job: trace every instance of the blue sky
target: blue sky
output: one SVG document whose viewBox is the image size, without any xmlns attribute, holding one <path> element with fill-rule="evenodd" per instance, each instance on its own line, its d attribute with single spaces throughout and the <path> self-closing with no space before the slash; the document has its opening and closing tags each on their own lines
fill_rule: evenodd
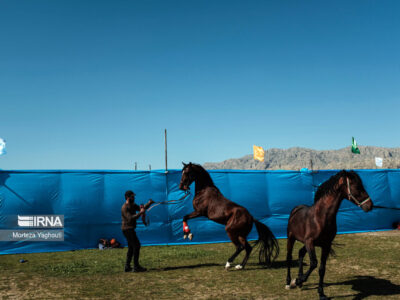
<svg viewBox="0 0 400 300">
<path fill-rule="evenodd" d="M 219 161 L 251 154 L 253 144 L 269 148 L 287 148 L 295 146 L 324 150 L 348 147 L 354 135 L 359 145 L 400 147 L 400 2 L 396 1 L 79 1 L 30 1 L 0 1 L 0 137 L 7 141 L 7 154 L 0 157 L 0 169 L 132 169 L 135 161 L 140 170 L 164 168 L 164 129 L 168 129 L 168 167 L 181 169 L 181 161 L 202 163 Z"/>
</svg>

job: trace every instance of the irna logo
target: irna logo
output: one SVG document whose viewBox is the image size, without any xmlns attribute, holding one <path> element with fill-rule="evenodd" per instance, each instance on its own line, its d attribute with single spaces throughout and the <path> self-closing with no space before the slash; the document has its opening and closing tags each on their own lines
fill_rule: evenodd
<svg viewBox="0 0 400 300">
<path fill-rule="evenodd" d="M 59 215 L 40 215 L 26 216 L 22 216 L 18 215 L 18 226 L 21 227 L 47 228 L 51 227 L 56 228 L 62 228 L 63 226 L 63 216 Z"/>
</svg>

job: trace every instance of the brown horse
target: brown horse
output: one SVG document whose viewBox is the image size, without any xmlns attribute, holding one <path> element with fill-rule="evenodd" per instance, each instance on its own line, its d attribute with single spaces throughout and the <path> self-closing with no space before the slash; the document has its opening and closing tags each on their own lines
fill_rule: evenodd
<svg viewBox="0 0 400 300">
<path fill-rule="evenodd" d="M 301 287 L 303 283 L 307 280 L 311 272 L 316 268 L 318 263 L 315 252 L 315 246 L 322 247 L 321 262 L 319 272 L 319 283 L 318 292 L 321 300 L 328 298 L 324 295 L 323 286 L 323 282 L 326 262 L 331 250 L 332 243 L 336 235 L 337 231 L 336 217 L 342 200 L 346 198 L 363 209 L 366 213 L 372 209 L 373 204 L 369 196 L 365 190 L 360 177 L 353 171 L 347 171 L 343 170 L 330 178 L 319 187 L 315 195 L 314 203 L 311 207 L 304 205 L 297 206 L 291 212 L 289 219 L 287 231 L 287 268 L 286 289 L 293 288 L 297 286 Z M 291 281 L 290 268 L 292 257 L 293 246 L 296 240 L 301 241 L 304 245 L 299 252 L 299 272 L 297 278 Z M 303 276 L 303 261 L 306 251 L 309 255 L 310 259 L 310 266 L 308 271 Z"/>
<path fill-rule="evenodd" d="M 195 193 L 193 201 L 194 212 L 183 217 L 184 229 L 187 225 L 187 220 L 202 216 L 220 224 L 225 225 L 225 229 L 229 237 L 236 248 L 235 252 L 228 260 L 224 269 L 229 269 L 232 263 L 242 250 L 247 251 L 241 264 L 237 265 L 235 269 L 243 269 L 246 264 L 253 247 L 247 242 L 247 237 L 251 230 L 254 222 L 259 236 L 259 238 L 253 246 L 260 245 L 259 258 L 260 264 L 270 265 L 279 253 L 279 247 L 274 235 L 267 226 L 253 218 L 247 210 L 247 209 L 225 198 L 218 188 L 214 184 L 208 172 L 200 165 L 190 163 L 185 165 L 183 162 L 182 176 L 179 187 L 181 190 L 188 191 L 192 183 L 195 182 Z M 186 234 L 189 232 L 187 227 Z"/>
</svg>

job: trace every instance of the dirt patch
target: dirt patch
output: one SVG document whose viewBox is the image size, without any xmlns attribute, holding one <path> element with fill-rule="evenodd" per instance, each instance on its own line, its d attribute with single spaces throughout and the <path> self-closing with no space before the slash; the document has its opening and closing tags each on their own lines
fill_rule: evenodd
<svg viewBox="0 0 400 300">
<path fill-rule="evenodd" d="M 357 233 L 354 235 L 360 235 L 377 236 L 400 236 L 400 230 L 389 230 L 387 231 L 377 231 L 361 233 Z"/>
</svg>

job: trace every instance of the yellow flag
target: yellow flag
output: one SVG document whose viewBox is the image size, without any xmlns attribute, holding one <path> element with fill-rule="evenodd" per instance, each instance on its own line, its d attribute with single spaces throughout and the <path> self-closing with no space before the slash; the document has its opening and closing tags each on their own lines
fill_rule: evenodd
<svg viewBox="0 0 400 300">
<path fill-rule="evenodd" d="M 264 161 L 264 157 L 265 153 L 263 148 L 259 146 L 253 145 L 253 156 L 255 160 L 258 160 L 262 162 Z"/>
</svg>

